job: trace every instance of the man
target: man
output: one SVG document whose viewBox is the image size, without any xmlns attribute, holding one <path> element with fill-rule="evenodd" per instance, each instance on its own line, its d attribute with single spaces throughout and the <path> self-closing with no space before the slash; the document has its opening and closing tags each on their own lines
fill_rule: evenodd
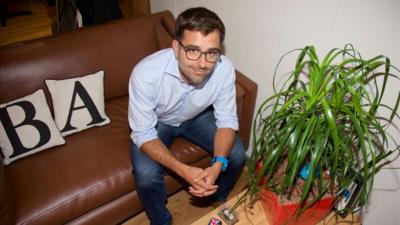
<svg viewBox="0 0 400 225">
<path fill-rule="evenodd" d="M 164 168 L 168 168 L 184 179 L 190 184 L 189 191 L 193 196 L 202 197 L 207 197 L 216 202 L 223 202 L 232 188 L 244 164 L 245 159 L 244 148 L 235 132 L 238 128 L 238 121 L 236 113 L 235 75 L 233 66 L 229 60 L 221 54 L 221 46 L 224 39 L 225 31 L 224 25 L 216 14 L 205 8 L 200 8 L 187 9 L 178 16 L 175 29 L 175 38 L 172 43 L 172 48 L 159 51 L 141 61 L 134 69 L 131 76 L 129 86 L 129 123 L 132 130 L 131 137 L 133 142 L 131 149 L 133 168 L 138 196 L 144 207 L 151 225 L 172 224 L 172 218 L 165 206 L 166 198 L 163 176 Z M 168 149 L 177 137 L 182 137 L 196 144 L 206 150 L 214 157 L 210 166 L 205 169 L 190 166 L 185 164 L 174 157 Z"/>
</svg>

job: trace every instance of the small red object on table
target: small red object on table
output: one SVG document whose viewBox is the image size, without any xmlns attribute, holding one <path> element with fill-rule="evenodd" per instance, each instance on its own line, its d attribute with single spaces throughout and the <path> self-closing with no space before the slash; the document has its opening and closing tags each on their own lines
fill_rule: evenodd
<svg viewBox="0 0 400 225">
<path fill-rule="evenodd" d="M 213 219 L 212 217 L 208 224 L 209 225 L 222 225 L 222 224 L 221 220 L 218 219 L 213 217 Z"/>
</svg>

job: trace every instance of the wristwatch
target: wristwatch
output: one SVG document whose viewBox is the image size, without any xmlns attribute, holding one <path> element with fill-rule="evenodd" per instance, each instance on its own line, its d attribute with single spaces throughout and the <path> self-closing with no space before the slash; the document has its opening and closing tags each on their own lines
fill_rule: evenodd
<svg viewBox="0 0 400 225">
<path fill-rule="evenodd" d="M 222 164 L 222 169 L 220 170 L 225 171 L 226 171 L 228 164 L 228 159 L 224 157 L 220 156 L 216 156 L 212 159 L 211 164 L 212 165 L 216 162 L 221 162 Z"/>
</svg>

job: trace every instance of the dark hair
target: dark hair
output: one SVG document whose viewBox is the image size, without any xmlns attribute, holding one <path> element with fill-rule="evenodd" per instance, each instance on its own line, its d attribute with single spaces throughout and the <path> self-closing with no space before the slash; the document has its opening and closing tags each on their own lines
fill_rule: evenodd
<svg viewBox="0 0 400 225">
<path fill-rule="evenodd" d="M 225 27 L 223 23 L 219 17 L 213 12 L 203 7 L 198 7 L 194 8 L 190 8 L 182 12 L 177 18 L 175 26 L 175 40 L 182 40 L 183 36 L 184 30 L 196 31 L 200 31 L 203 35 L 207 35 L 215 30 L 219 31 L 220 36 L 220 40 L 221 44 L 224 40 L 225 34 Z"/>
</svg>

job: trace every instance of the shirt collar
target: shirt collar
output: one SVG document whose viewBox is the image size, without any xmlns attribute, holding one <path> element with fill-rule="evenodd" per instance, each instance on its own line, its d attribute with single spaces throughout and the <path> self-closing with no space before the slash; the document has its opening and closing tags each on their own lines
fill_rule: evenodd
<svg viewBox="0 0 400 225">
<path fill-rule="evenodd" d="M 180 80 L 182 80 L 180 76 L 179 68 L 177 58 L 176 60 L 172 47 L 170 50 L 170 55 L 171 53 L 170 59 L 167 64 L 165 69 L 165 73 L 166 73 L 175 77 L 179 79 Z"/>
</svg>

